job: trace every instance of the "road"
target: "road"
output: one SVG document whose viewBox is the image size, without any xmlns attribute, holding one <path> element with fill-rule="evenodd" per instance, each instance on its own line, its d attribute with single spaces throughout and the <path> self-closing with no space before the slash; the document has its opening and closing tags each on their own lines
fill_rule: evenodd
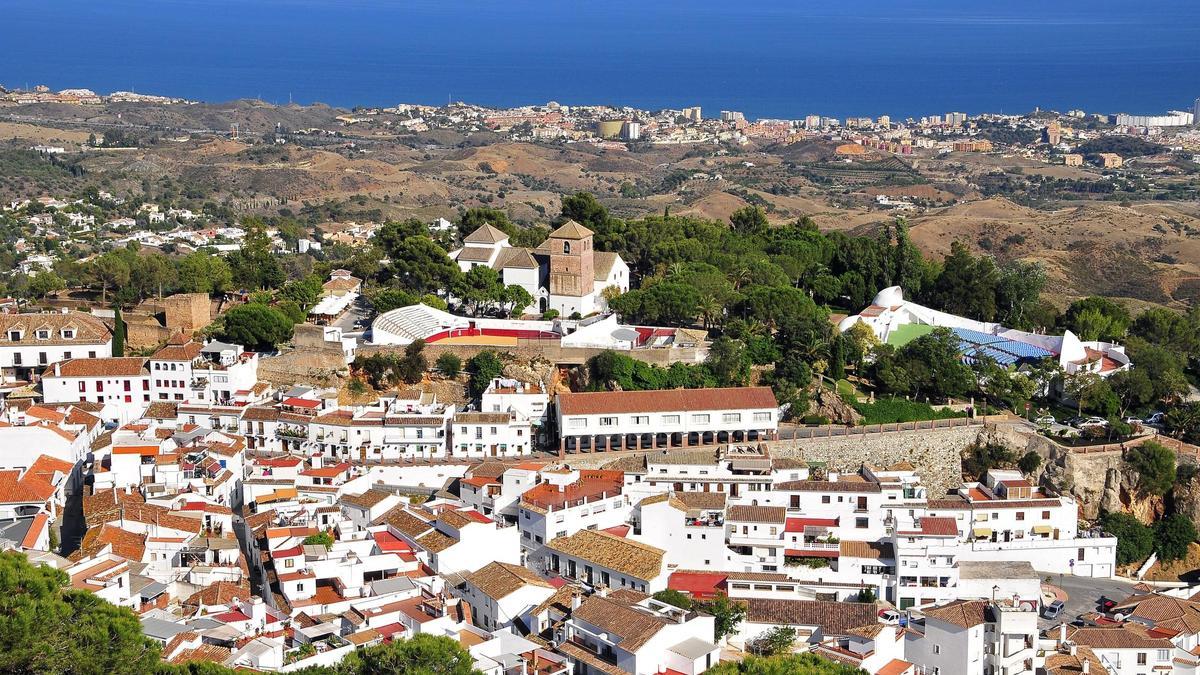
<svg viewBox="0 0 1200 675">
<path fill-rule="evenodd" d="M 344 314 L 333 324 L 341 329 L 344 335 L 349 333 L 360 332 L 364 329 L 356 326 L 356 322 L 361 319 L 365 319 L 371 315 L 372 311 L 362 296 L 358 296 Z"/>
<path fill-rule="evenodd" d="M 1052 621 L 1039 617 L 1039 629 L 1043 630 L 1064 621 L 1071 622 L 1080 614 L 1097 611 L 1097 603 L 1102 595 L 1118 601 L 1132 594 L 1133 583 L 1115 579 L 1079 577 L 1067 575 L 1043 575 L 1043 582 L 1048 577 L 1049 583 L 1064 590 L 1068 595 L 1064 610 L 1059 619 Z"/>
</svg>

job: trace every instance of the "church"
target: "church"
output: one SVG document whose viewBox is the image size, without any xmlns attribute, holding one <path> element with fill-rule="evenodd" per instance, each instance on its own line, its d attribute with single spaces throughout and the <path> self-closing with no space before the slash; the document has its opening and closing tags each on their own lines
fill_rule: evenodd
<svg viewBox="0 0 1200 675">
<path fill-rule="evenodd" d="M 552 232 L 541 245 L 533 249 L 511 246 L 508 235 L 487 223 L 465 237 L 463 247 L 449 254 L 464 273 L 479 265 L 487 265 L 499 273 L 504 284 L 522 286 L 534 299 L 534 304 L 526 309 L 526 313 L 541 313 L 553 308 L 565 319 L 578 312 L 579 316 L 607 312 L 607 303 L 602 294 L 605 288 L 614 287 L 621 292 L 629 290 L 629 267 L 618 254 L 594 250 L 592 231 L 573 221 L 568 221 Z"/>
</svg>

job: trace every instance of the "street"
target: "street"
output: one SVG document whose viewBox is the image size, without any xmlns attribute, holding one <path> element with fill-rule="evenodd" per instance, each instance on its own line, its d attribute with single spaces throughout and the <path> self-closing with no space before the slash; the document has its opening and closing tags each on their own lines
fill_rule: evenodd
<svg viewBox="0 0 1200 675">
<path fill-rule="evenodd" d="M 365 327 L 359 327 L 355 324 L 361 319 L 365 319 L 371 315 L 372 311 L 364 298 L 360 295 L 342 315 L 333 324 L 342 329 L 343 334 L 365 331 Z"/>
<path fill-rule="evenodd" d="M 1118 601 L 1134 593 L 1132 583 L 1116 579 L 1079 577 L 1067 575 L 1044 574 L 1043 583 L 1049 578 L 1049 583 L 1064 590 L 1068 595 L 1063 612 L 1058 619 L 1048 620 L 1039 616 L 1039 629 L 1044 630 L 1064 621 L 1070 623 L 1080 614 L 1097 611 L 1097 603 L 1102 595 Z"/>
</svg>

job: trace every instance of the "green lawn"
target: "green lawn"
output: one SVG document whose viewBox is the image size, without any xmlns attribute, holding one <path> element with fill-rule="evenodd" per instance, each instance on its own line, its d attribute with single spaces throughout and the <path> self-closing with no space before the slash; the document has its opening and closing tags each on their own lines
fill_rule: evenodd
<svg viewBox="0 0 1200 675">
<path fill-rule="evenodd" d="M 930 333 L 934 330 L 933 326 L 921 324 L 904 324 L 895 329 L 888 335 L 887 344 L 899 348 L 919 337 Z"/>
</svg>

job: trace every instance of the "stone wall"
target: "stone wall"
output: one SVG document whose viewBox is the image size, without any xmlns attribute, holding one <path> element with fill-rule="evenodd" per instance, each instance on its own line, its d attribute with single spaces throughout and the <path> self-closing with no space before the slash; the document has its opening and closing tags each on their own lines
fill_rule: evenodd
<svg viewBox="0 0 1200 675">
<path fill-rule="evenodd" d="M 794 457 L 810 463 L 822 463 L 831 471 L 852 472 L 867 464 L 881 467 L 904 461 L 911 463 L 916 469 L 931 497 L 943 495 L 961 483 L 961 458 L 964 450 L 977 441 L 984 427 L 966 426 L 956 428 L 871 434 L 857 437 L 843 437 L 774 441 L 767 444 L 775 457 Z"/>
<path fill-rule="evenodd" d="M 512 354 L 519 360 L 527 361 L 538 358 L 562 365 L 581 365 L 591 357 L 606 351 L 601 349 L 561 347 L 557 340 L 518 340 L 516 345 L 478 345 L 434 343 L 425 345 L 425 353 L 431 364 L 444 352 L 454 353 L 465 361 L 481 351 L 487 350 Z M 702 358 L 696 348 L 675 348 L 671 349 L 646 349 L 619 352 L 641 361 L 665 367 L 677 362 L 698 363 Z M 361 344 L 356 352 L 365 355 L 383 352 L 401 353 L 404 347 Z"/>
<path fill-rule="evenodd" d="M 932 497 L 943 495 L 961 483 L 961 456 L 963 451 L 978 439 L 985 427 L 970 426 L 944 429 L 894 432 L 867 435 L 860 437 L 844 437 L 773 441 L 766 443 L 773 456 L 797 458 L 810 463 L 821 463 L 831 471 L 855 472 L 864 464 L 884 466 L 903 461 L 913 464 Z M 564 461 L 573 466 L 597 468 L 626 455 L 643 453 L 569 454 Z"/>
</svg>

